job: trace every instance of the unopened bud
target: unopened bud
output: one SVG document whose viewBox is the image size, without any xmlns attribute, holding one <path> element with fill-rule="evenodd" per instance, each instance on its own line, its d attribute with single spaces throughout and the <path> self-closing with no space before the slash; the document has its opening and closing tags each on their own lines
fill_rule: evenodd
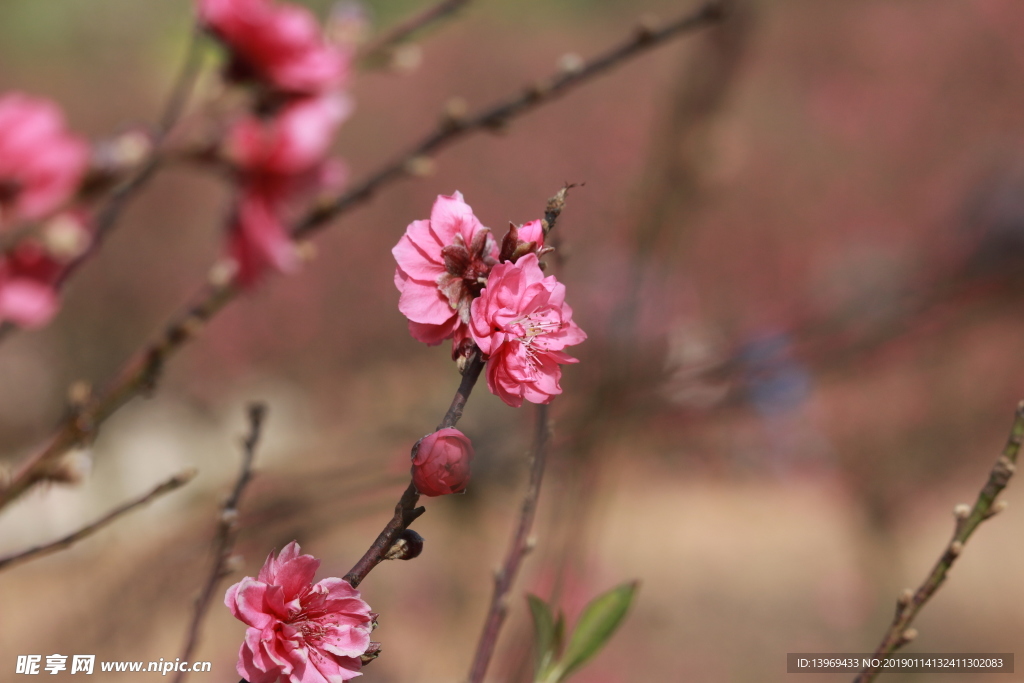
<svg viewBox="0 0 1024 683">
<path fill-rule="evenodd" d="M 381 651 L 381 643 L 377 642 L 370 642 L 366 651 L 360 656 L 361 662 L 364 665 L 368 664 L 378 657 Z"/>
<path fill-rule="evenodd" d="M 54 466 L 47 471 L 45 479 L 52 482 L 67 484 L 76 484 L 82 481 L 91 471 L 92 463 L 92 458 L 87 450 L 76 450 L 67 454 Z"/>
<path fill-rule="evenodd" d="M 901 639 L 904 644 L 912 641 L 916 639 L 919 634 L 916 628 L 907 628 L 901 635 Z"/>
<path fill-rule="evenodd" d="M 224 569 L 225 573 L 233 573 L 241 570 L 244 565 L 244 557 L 239 554 L 231 554 L 226 560 L 224 564 Z"/>
<path fill-rule="evenodd" d="M 955 557 L 960 555 L 963 549 L 963 543 L 959 541 L 952 541 L 949 546 L 949 553 Z"/>
<path fill-rule="evenodd" d="M 237 509 L 231 508 L 223 509 L 220 515 L 220 522 L 224 525 L 230 527 L 234 526 L 237 522 L 239 515 Z"/>
<path fill-rule="evenodd" d="M 468 112 L 468 104 L 464 98 L 456 96 L 449 99 L 445 104 L 444 111 L 444 115 L 447 120 L 452 123 L 461 123 L 465 118 Z"/>
<path fill-rule="evenodd" d="M 426 436 L 417 443 L 413 450 L 412 475 L 414 484 L 419 492 L 424 495 L 434 497 L 463 491 L 468 483 L 470 476 L 470 468 L 474 453 L 472 443 L 460 430 L 452 428 L 445 428 Z"/>
<path fill-rule="evenodd" d="M 985 519 L 988 519 L 1004 511 L 1008 508 L 1008 501 L 1001 500 L 994 503 L 984 516 Z"/>
<path fill-rule="evenodd" d="M 428 177 L 434 173 L 435 167 L 433 160 L 428 157 L 420 155 L 410 158 L 405 164 L 405 169 L 408 174 L 418 177 Z"/>
<path fill-rule="evenodd" d="M 221 259 L 215 263 L 208 273 L 208 282 L 215 287 L 224 287 L 231 283 L 237 273 L 238 267 L 236 262 L 231 259 Z"/>
<path fill-rule="evenodd" d="M 558 66 L 560 71 L 567 75 L 574 75 L 579 74 L 583 70 L 585 63 L 581 56 L 575 53 L 566 53 L 559 59 Z"/>
<path fill-rule="evenodd" d="M 318 253 L 316 245 L 307 240 L 299 242 L 295 245 L 295 251 L 300 260 L 308 263 L 315 259 Z"/>
<path fill-rule="evenodd" d="M 409 74 L 417 70 L 421 65 L 423 61 L 423 52 L 421 47 L 417 44 L 405 44 L 394 48 L 391 53 L 390 68 L 394 71 L 403 74 Z"/>
<path fill-rule="evenodd" d="M 909 605 L 913 598 L 913 591 L 909 588 L 905 588 L 900 594 L 898 598 L 898 605 L 902 607 Z"/>
<path fill-rule="evenodd" d="M 385 555 L 385 559 L 392 560 L 410 560 L 419 556 L 422 552 L 424 543 L 424 539 L 416 532 L 410 529 L 405 529 Z"/>
<path fill-rule="evenodd" d="M 88 231 L 77 216 L 70 213 L 62 213 L 49 220 L 44 226 L 42 232 L 42 239 L 47 252 L 55 259 L 62 262 L 68 262 L 82 255 L 88 249 L 91 239 Z"/>
<path fill-rule="evenodd" d="M 132 167 L 141 163 L 149 154 L 153 145 L 149 135 L 139 130 L 133 130 L 120 135 L 111 142 L 111 154 L 116 165 L 122 167 Z"/>
<path fill-rule="evenodd" d="M 955 506 L 953 510 L 953 513 L 956 518 L 961 520 L 965 519 L 969 516 L 971 509 L 969 505 L 961 503 Z"/>
<path fill-rule="evenodd" d="M 80 380 L 71 384 L 67 393 L 67 399 L 70 406 L 75 409 L 81 408 L 89 401 L 92 395 L 92 387 L 88 382 Z"/>
</svg>

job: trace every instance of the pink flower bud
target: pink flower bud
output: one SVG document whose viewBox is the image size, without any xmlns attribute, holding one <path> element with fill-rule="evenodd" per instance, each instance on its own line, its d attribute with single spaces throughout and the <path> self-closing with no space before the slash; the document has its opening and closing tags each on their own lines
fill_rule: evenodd
<svg viewBox="0 0 1024 683">
<path fill-rule="evenodd" d="M 518 228 L 518 237 L 521 242 L 532 242 L 536 244 L 537 248 L 544 248 L 544 235 L 541 220 L 534 220 Z"/>
<path fill-rule="evenodd" d="M 414 484 L 421 494 L 432 497 L 464 491 L 470 477 L 470 466 L 474 453 L 470 440 L 459 430 L 452 428 L 445 428 L 426 436 L 417 443 L 413 460 L 412 473 Z"/>
</svg>

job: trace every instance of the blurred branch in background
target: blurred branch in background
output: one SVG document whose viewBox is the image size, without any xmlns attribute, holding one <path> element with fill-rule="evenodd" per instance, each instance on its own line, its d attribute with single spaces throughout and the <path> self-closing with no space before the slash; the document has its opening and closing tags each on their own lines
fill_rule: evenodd
<svg viewBox="0 0 1024 683">
<path fill-rule="evenodd" d="M 232 572 L 231 560 L 238 531 L 238 507 L 243 493 L 253 475 L 252 469 L 257 447 L 260 442 L 267 411 L 266 404 L 252 402 L 247 409 L 249 432 L 242 442 L 242 461 L 239 473 L 229 497 L 223 503 L 214 542 L 212 566 L 196 602 L 194 611 L 180 659 L 185 662 L 192 661 L 192 656 L 199 641 L 201 626 L 219 583 Z M 179 671 L 173 683 L 182 683 L 187 677 L 188 671 Z"/>
<path fill-rule="evenodd" d="M 0 558 L 0 570 L 65 549 L 82 539 L 94 534 L 128 513 L 147 504 L 158 497 L 175 490 L 191 481 L 198 474 L 194 468 L 175 475 L 138 499 L 131 501 L 116 508 L 94 522 L 58 540 L 22 551 Z"/>
<path fill-rule="evenodd" d="M 402 45 L 433 25 L 455 17 L 459 11 L 472 2 L 472 0 L 442 0 L 436 4 L 428 7 L 423 11 L 406 19 L 377 37 L 359 51 L 356 58 L 363 64 L 372 65 L 379 62 L 386 63 L 392 61 L 395 53 Z"/>
<path fill-rule="evenodd" d="M 586 376 L 579 395 L 587 397 L 566 420 L 558 440 L 566 451 L 565 468 L 560 478 L 564 490 L 550 515 L 550 547 L 559 549 L 552 562 L 558 568 L 551 603 L 557 603 L 570 563 L 586 561 L 587 527 L 592 521 L 594 498 L 599 489 L 602 459 L 596 455 L 599 448 L 628 424 L 664 410 L 659 392 L 664 383 L 663 339 L 650 339 L 641 333 L 638 319 L 645 307 L 644 293 L 664 292 L 664 279 L 677 264 L 674 259 L 702 203 L 701 169 L 706 165 L 709 150 L 702 146 L 734 88 L 756 26 L 755 10 L 747 0 L 735 0 L 722 6 L 729 19 L 705 33 L 681 66 L 662 121 L 650 141 L 650 155 L 636 196 L 633 227 L 627 231 L 629 272 L 604 334 L 590 338 L 597 351 L 588 364 L 598 371 Z M 525 681 L 530 674 L 527 632 L 520 631 L 510 657 L 517 681 Z"/>
<path fill-rule="evenodd" d="M 961 554 L 967 541 L 980 524 L 1005 509 L 1005 501 L 995 501 L 1015 472 L 1019 452 L 1024 441 L 1024 401 L 1018 405 L 1012 428 L 1005 447 L 992 469 L 973 506 L 969 508 L 965 503 L 954 507 L 956 522 L 952 538 L 925 581 L 913 593 L 909 588 L 898 598 L 894 620 L 874 653 L 874 657 L 882 657 L 894 652 L 915 638 L 918 632 L 910 626 L 923 607 L 944 582 L 952 565 Z M 854 683 L 871 683 L 881 671 L 878 667 L 866 668 L 854 679 Z"/>
<path fill-rule="evenodd" d="M 299 223 L 293 233 L 297 237 L 308 236 L 359 203 L 370 198 L 374 191 L 408 174 L 410 163 L 470 133 L 503 127 L 511 120 L 672 38 L 707 26 L 724 18 L 724 5 L 712 1 L 656 30 L 645 26 L 633 37 L 588 62 L 563 70 L 540 85 L 529 88 L 525 92 L 462 122 L 447 119 L 421 143 L 337 199 L 316 210 Z M 92 440 L 101 423 L 138 394 L 153 389 L 164 364 L 203 328 L 205 324 L 235 297 L 237 289 L 231 284 L 216 279 L 195 296 L 192 304 L 171 319 L 164 332 L 128 361 L 112 382 L 61 423 L 52 439 L 46 445 L 23 461 L 0 491 L 0 507 L 5 506 L 37 483 L 47 479 L 47 472 L 52 463 L 77 444 Z"/>
<path fill-rule="evenodd" d="M 518 575 L 522 561 L 532 548 L 530 537 L 544 474 L 551 428 L 548 405 L 536 405 L 536 422 L 528 487 L 523 499 L 520 512 L 503 565 L 495 572 L 493 593 L 489 609 L 473 659 L 468 679 L 469 683 L 482 683 L 495 650 L 500 632 L 508 612 L 511 589 Z"/>
</svg>

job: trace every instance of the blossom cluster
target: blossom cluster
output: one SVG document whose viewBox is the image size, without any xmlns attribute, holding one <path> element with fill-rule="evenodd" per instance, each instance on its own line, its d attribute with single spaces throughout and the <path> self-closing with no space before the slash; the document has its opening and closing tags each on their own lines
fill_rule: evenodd
<svg viewBox="0 0 1024 683">
<path fill-rule="evenodd" d="M 228 253 L 235 266 L 237 283 L 252 286 L 268 269 L 290 273 L 301 261 L 287 228 L 288 215 L 304 200 L 325 189 L 337 189 L 344 183 L 346 171 L 341 162 L 327 157 L 336 131 L 352 110 L 346 91 L 352 53 L 348 47 L 327 41 L 315 17 L 305 7 L 268 0 L 198 0 L 199 21 L 228 51 L 224 79 L 248 87 L 254 99 L 251 112 L 234 121 L 226 137 L 225 154 L 237 172 L 239 186 L 228 234 Z"/>
<path fill-rule="evenodd" d="M 451 196 L 438 196 L 428 220 L 413 221 L 392 251 L 396 261 L 395 284 L 400 293 L 399 310 L 408 318 L 410 334 L 418 340 L 433 346 L 452 338 L 453 358 L 464 354 L 475 344 L 487 362 L 488 388 L 510 406 L 519 407 L 525 401 L 544 404 L 560 393 L 561 365 L 578 362 L 563 350 L 586 339 L 586 335 L 572 319 L 572 310 L 565 301 L 565 287 L 553 275 L 545 277 L 538 256 L 546 251 L 542 221 L 536 220 L 519 227 L 513 225 L 499 247 L 490 230 L 483 226 L 459 192 Z"/>
<path fill-rule="evenodd" d="M 67 208 L 83 183 L 89 164 L 89 147 L 84 139 L 68 131 L 61 110 L 53 102 L 19 93 L 0 96 L 0 236 L 10 236 L 34 223 L 43 223 L 43 229 L 30 237 L 14 241 L 0 259 L 0 321 L 31 328 L 47 324 L 59 308 L 57 287 L 73 260 L 87 248 L 91 238 L 89 223 L 84 212 Z"/>
</svg>

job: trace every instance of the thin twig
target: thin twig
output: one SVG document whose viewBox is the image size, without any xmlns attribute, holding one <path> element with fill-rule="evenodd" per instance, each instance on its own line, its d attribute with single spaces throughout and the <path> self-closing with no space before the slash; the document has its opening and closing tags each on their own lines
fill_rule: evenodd
<svg viewBox="0 0 1024 683">
<path fill-rule="evenodd" d="M 502 568 L 496 572 L 492 599 L 469 674 L 469 683 L 482 683 L 495 649 L 500 631 L 507 615 L 509 594 L 525 555 L 532 549 L 529 539 L 535 515 L 545 468 L 550 431 L 548 405 L 536 405 L 536 423 L 533 448 L 533 457 L 528 488 L 523 500 L 518 523 L 511 539 L 509 548 Z"/>
<path fill-rule="evenodd" d="M 423 11 L 406 19 L 382 34 L 362 48 L 357 56 L 357 60 L 364 63 L 389 54 L 395 47 L 408 40 L 413 36 L 428 26 L 450 17 L 473 0 L 442 0 Z"/>
<path fill-rule="evenodd" d="M 722 1 L 711 1 L 656 30 L 646 25 L 638 28 L 630 38 L 585 63 L 564 68 L 554 75 L 527 87 L 520 93 L 466 118 L 445 117 L 435 131 L 429 134 L 418 143 L 347 192 L 314 211 L 298 224 L 293 233 L 296 237 L 302 238 L 314 233 L 339 214 L 353 206 L 369 199 L 378 188 L 408 174 L 415 161 L 437 152 L 468 134 L 483 131 L 503 131 L 512 120 L 563 95 L 576 87 L 649 50 L 679 35 L 702 28 L 724 18 L 725 12 Z"/>
<path fill-rule="evenodd" d="M 159 485 L 143 496 L 120 506 L 116 508 L 94 522 L 58 540 L 9 555 L 0 559 L 0 569 L 6 568 L 62 550 L 82 539 L 93 534 L 112 523 L 122 516 L 134 510 L 147 504 L 156 498 L 176 489 L 191 481 L 197 473 L 193 468 L 177 474 Z"/>
<path fill-rule="evenodd" d="M 484 112 L 466 123 L 455 125 L 450 121 L 443 122 L 437 131 L 396 161 L 387 165 L 338 199 L 310 213 L 293 231 L 296 236 L 303 237 L 323 228 L 327 222 L 369 198 L 375 190 L 402 177 L 409 162 L 427 152 L 436 151 L 469 133 L 495 128 L 603 72 L 673 37 L 702 27 L 720 19 L 724 11 L 721 2 L 711 2 L 658 30 L 643 29 L 633 38 L 570 73 L 564 71 L 547 81 L 546 91 L 540 86 L 527 89 L 526 93 Z M 224 284 L 209 284 L 196 294 L 193 304 L 175 316 L 164 332 L 129 360 L 113 381 L 88 404 L 63 421 L 50 441 L 21 464 L 5 487 L 0 488 L 0 509 L 45 477 L 49 463 L 77 444 L 92 438 L 101 423 L 134 396 L 152 388 L 162 366 L 218 312 L 234 298 L 238 291 L 233 286 Z"/>
<path fill-rule="evenodd" d="M 371 570 L 385 559 L 387 553 L 410 524 L 426 510 L 417 506 L 420 495 L 411 481 L 395 507 L 394 515 L 363 556 L 344 577 L 353 587 L 358 586 Z M 459 386 L 449 408 L 437 429 L 454 427 L 460 419 L 469 396 L 485 364 L 477 350 L 468 361 Z"/>
<path fill-rule="evenodd" d="M 229 562 L 237 535 L 238 506 L 243 492 L 252 477 L 252 467 L 257 447 L 260 441 L 267 410 L 263 403 L 253 403 L 248 408 L 249 431 L 242 443 L 242 464 L 232 492 L 223 504 L 215 537 L 213 563 L 202 590 L 196 601 L 194 614 L 180 659 L 184 662 L 191 661 L 194 650 L 198 643 L 201 625 L 220 581 L 230 573 Z M 173 683 L 182 683 L 187 677 L 187 671 L 181 670 L 175 678 Z"/>
<path fill-rule="evenodd" d="M 954 510 L 956 521 L 954 533 L 948 545 L 928 576 L 914 593 L 907 589 L 898 599 L 894 619 L 874 653 L 874 657 L 881 658 L 894 652 L 915 638 L 917 631 L 910 627 L 917 614 L 944 582 L 951 567 L 962 552 L 965 544 L 980 524 L 1001 511 L 1005 506 L 996 503 L 996 498 L 1007 485 L 1015 470 L 1018 456 L 1024 437 L 1024 400 L 1018 406 L 1009 437 L 1003 450 L 992 469 L 972 508 L 968 509 L 966 505 L 958 505 Z M 854 683 L 870 683 L 879 673 L 879 668 L 867 667 L 854 679 Z"/>
</svg>

